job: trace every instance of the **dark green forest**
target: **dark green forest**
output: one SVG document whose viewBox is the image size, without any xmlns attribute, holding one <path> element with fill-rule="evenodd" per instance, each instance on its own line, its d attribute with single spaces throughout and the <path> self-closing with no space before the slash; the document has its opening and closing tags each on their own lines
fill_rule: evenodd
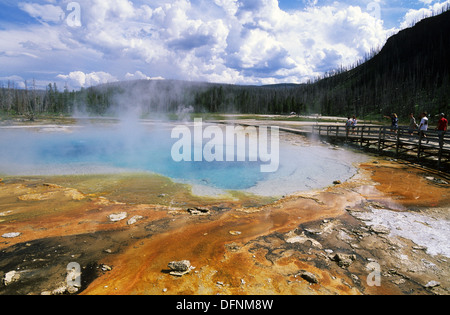
<svg viewBox="0 0 450 315">
<path fill-rule="evenodd" d="M 324 115 L 336 115 L 340 116 L 355 115 L 362 118 L 371 117 L 380 117 L 394 112 L 405 118 L 411 112 L 417 113 L 427 111 L 432 115 L 450 112 L 450 33 L 450 10 L 441 14 L 421 21 L 411 28 L 403 30 L 389 39 L 384 47 L 348 69 L 342 68 L 306 84 L 283 84 L 267 86 L 247 86 L 168 80 L 116 82 L 73 91 L 50 84 L 43 90 L 36 89 L 34 82 L 25 82 L 25 88 L 19 89 L 14 82 L 3 82 L 0 86 L 0 113 L 26 116 L 31 119 L 42 114 L 69 115 L 82 112 L 91 115 L 115 115 L 126 109 L 139 108 L 141 114 L 148 117 L 156 113 L 176 113 L 188 109 L 198 113 L 287 114 L 293 113 L 302 114 L 318 113 Z"/>
</svg>

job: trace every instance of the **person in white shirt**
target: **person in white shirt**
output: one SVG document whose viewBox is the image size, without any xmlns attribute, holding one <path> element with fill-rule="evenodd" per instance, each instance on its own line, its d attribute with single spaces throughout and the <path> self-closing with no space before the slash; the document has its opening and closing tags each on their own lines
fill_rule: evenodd
<svg viewBox="0 0 450 315">
<path fill-rule="evenodd" d="M 428 116 L 427 112 L 423 112 L 425 113 L 422 113 L 420 117 L 421 117 L 421 121 L 419 127 L 419 135 L 420 139 L 427 138 L 426 133 L 428 130 L 429 121 L 427 116 Z"/>
<path fill-rule="evenodd" d="M 356 134 L 355 133 L 357 126 L 358 122 L 356 116 L 353 116 L 351 124 L 352 132 L 352 134 Z"/>
</svg>

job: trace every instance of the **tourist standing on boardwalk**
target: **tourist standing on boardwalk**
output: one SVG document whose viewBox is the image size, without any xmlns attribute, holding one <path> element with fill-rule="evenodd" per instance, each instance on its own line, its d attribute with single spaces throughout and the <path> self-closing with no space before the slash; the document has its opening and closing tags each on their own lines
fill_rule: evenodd
<svg viewBox="0 0 450 315">
<path fill-rule="evenodd" d="M 347 120 L 345 128 L 346 128 L 346 135 L 348 138 L 352 124 L 352 120 L 350 116 L 348 116 L 348 120 Z"/>
<path fill-rule="evenodd" d="M 421 117 L 421 121 L 419 127 L 419 135 L 420 139 L 427 138 L 426 133 L 428 130 L 428 123 L 429 121 L 427 116 L 428 116 L 427 112 L 423 112 L 425 113 L 422 113 L 420 117 Z"/>
<path fill-rule="evenodd" d="M 409 133 L 412 136 L 413 135 L 415 130 L 418 129 L 418 126 L 415 118 L 413 113 L 411 113 L 410 116 Z"/>
<path fill-rule="evenodd" d="M 350 116 L 349 116 L 347 120 L 346 125 L 347 135 L 351 127 L 353 122 Z"/>
<path fill-rule="evenodd" d="M 351 126 L 353 130 L 353 134 L 354 133 L 358 123 L 356 116 L 353 116 L 352 122 Z"/>
<path fill-rule="evenodd" d="M 443 145 L 444 136 L 447 131 L 448 127 L 448 121 L 445 117 L 445 115 L 446 114 L 442 113 L 438 122 L 438 125 L 436 129 L 438 132 L 439 140 L 439 144 L 442 145 Z"/>
<path fill-rule="evenodd" d="M 390 115 L 392 116 L 383 116 L 386 118 L 391 119 L 391 131 L 393 132 L 397 132 L 398 128 L 399 119 L 398 118 L 397 114 L 394 113 Z"/>
</svg>

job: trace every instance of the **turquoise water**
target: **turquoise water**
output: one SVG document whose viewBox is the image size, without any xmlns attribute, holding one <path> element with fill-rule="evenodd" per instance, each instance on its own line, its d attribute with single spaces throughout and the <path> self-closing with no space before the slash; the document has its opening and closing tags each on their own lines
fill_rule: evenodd
<svg viewBox="0 0 450 315">
<path fill-rule="evenodd" d="M 174 162 L 171 155 L 171 148 L 177 140 L 171 138 L 171 128 L 146 127 L 132 128 L 124 126 L 120 128 L 110 126 L 98 127 L 71 128 L 69 132 L 22 129 L 0 129 L 0 173 L 11 175 L 64 175 L 140 171 L 146 171 L 163 175 L 178 181 L 225 190 L 241 190 L 263 195 L 281 195 L 298 191 L 325 187 L 332 184 L 334 180 L 346 180 L 355 174 L 356 170 L 352 165 L 353 154 L 347 152 L 332 150 L 328 147 L 302 147 L 282 142 L 280 146 L 280 167 L 276 173 L 261 173 L 260 168 L 262 162 Z"/>
<path fill-rule="evenodd" d="M 170 137 L 170 131 L 149 130 L 138 134 L 129 135 L 121 130 L 95 128 L 71 133 L 32 133 L 26 130 L 10 130 L 3 132 L 0 138 L 0 146 L 7 149 L 0 152 L 0 159 L 3 165 L 16 164 L 10 169 L 3 167 L 3 172 L 22 174 L 27 169 L 32 174 L 49 172 L 65 174 L 69 168 L 79 167 L 78 174 L 91 173 L 90 168 L 85 169 L 86 165 L 104 166 L 103 168 L 127 170 L 132 171 L 146 171 L 163 175 L 175 179 L 207 185 L 222 189 L 242 190 L 254 186 L 256 182 L 263 180 L 266 176 L 259 172 L 260 164 L 247 162 L 174 162 L 171 155 L 172 146 L 176 141 Z"/>
</svg>

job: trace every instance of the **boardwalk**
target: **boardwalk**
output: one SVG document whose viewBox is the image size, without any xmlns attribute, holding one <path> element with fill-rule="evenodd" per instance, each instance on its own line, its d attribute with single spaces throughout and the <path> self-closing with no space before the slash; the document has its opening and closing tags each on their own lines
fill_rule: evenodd
<svg viewBox="0 0 450 315">
<path fill-rule="evenodd" d="M 313 126 L 311 130 L 312 134 L 321 137 L 333 138 L 356 143 L 362 147 L 369 148 L 380 153 L 386 153 L 395 154 L 396 157 L 401 158 L 412 159 L 448 172 L 450 168 L 450 134 L 446 133 L 441 139 L 437 131 L 431 130 L 426 133 L 426 138 L 419 137 L 418 132 L 410 133 L 407 127 L 401 127 L 396 131 L 392 131 L 390 127 L 368 126 L 360 126 L 355 129 L 348 130 L 343 126 Z M 284 130 L 289 132 L 290 130 Z"/>
<path fill-rule="evenodd" d="M 427 137 L 423 139 L 420 138 L 416 129 L 411 136 L 407 127 L 401 127 L 396 131 L 391 131 L 391 127 L 384 126 L 362 125 L 348 131 L 344 125 L 324 125 L 318 124 L 312 125 L 301 125 L 295 126 L 272 121 L 258 121 L 254 120 L 240 121 L 236 120 L 234 121 L 215 121 L 216 123 L 227 124 L 236 124 L 244 126 L 249 126 L 258 127 L 263 125 L 268 126 L 278 126 L 281 131 L 310 137 L 310 136 L 322 138 L 332 141 L 352 142 L 364 148 L 376 153 L 394 155 L 395 157 L 419 163 L 445 172 L 450 174 L 450 132 L 448 132 L 440 139 L 437 131 L 429 130 L 426 134 Z"/>
</svg>

